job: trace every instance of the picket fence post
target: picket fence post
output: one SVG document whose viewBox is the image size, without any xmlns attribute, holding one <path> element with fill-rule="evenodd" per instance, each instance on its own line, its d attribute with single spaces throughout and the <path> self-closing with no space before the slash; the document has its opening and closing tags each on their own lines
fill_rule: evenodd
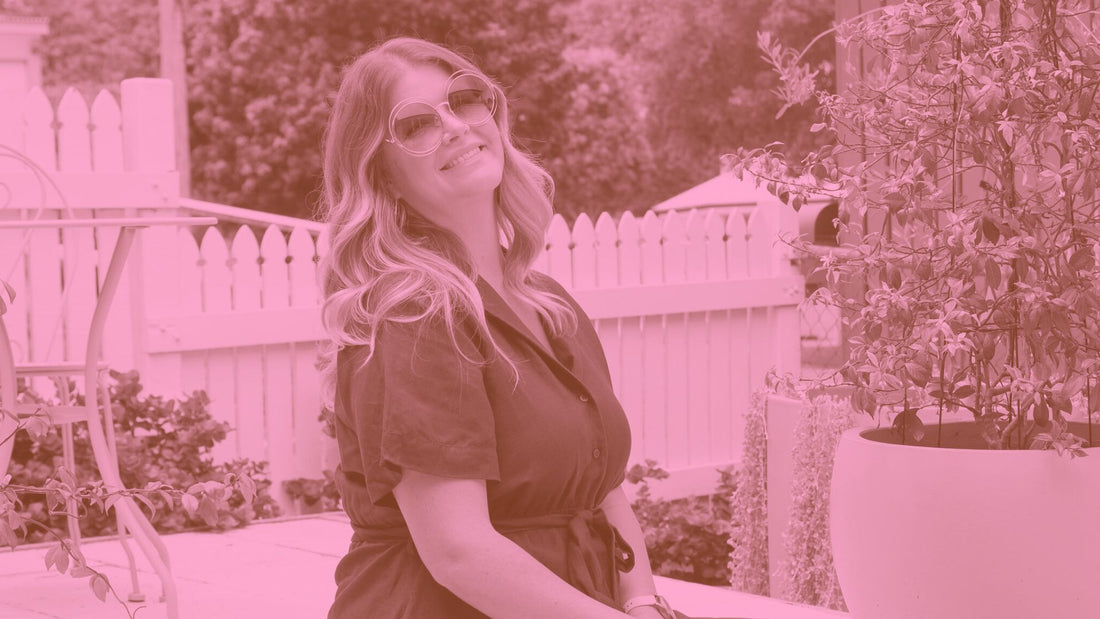
<svg viewBox="0 0 1100 619">
<path fill-rule="evenodd" d="M 179 313 L 181 299 L 180 278 L 189 265 L 181 263 L 181 242 L 190 232 L 186 229 L 154 227 L 143 230 L 137 235 L 108 325 L 117 354 L 123 354 L 122 348 L 128 348 L 130 363 L 118 370 L 137 369 L 148 392 L 173 398 L 182 396 L 180 354 L 150 355 L 148 351 L 149 329 L 155 329 L 166 318 Z M 133 78 L 124 80 L 120 84 L 121 104 L 117 106 L 109 93 L 101 92 L 93 102 L 92 161 L 96 172 L 175 172 L 174 113 L 171 81 L 157 78 Z M 157 215 L 178 214 L 179 182 L 154 182 L 164 206 Z M 119 215 L 138 216 L 138 209 L 126 208 Z"/>
</svg>

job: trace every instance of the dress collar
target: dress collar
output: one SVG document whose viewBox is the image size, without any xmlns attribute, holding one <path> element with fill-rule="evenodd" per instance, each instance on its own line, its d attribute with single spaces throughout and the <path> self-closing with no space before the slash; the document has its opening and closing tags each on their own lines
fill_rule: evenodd
<svg viewBox="0 0 1100 619">
<path fill-rule="evenodd" d="M 525 339 L 549 362 L 571 372 L 574 359 L 566 341 L 545 329 L 547 338 L 551 344 L 552 350 L 548 351 L 539 341 L 498 292 L 483 278 L 478 276 L 476 286 L 480 293 L 487 318 L 493 318 L 505 325 Z M 539 315 L 540 325 L 543 319 Z"/>
</svg>

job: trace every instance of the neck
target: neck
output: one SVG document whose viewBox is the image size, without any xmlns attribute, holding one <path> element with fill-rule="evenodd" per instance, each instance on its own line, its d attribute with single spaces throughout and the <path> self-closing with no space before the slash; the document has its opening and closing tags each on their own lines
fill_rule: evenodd
<svg viewBox="0 0 1100 619">
<path fill-rule="evenodd" d="M 461 235 L 478 274 L 497 290 L 502 292 L 504 279 L 503 270 L 503 253 L 500 245 L 498 232 L 495 217 L 489 219 L 486 225 L 478 225 L 474 229 L 468 230 L 468 234 Z"/>
<path fill-rule="evenodd" d="M 487 201 L 459 205 L 447 212 L 455 214 L 449 222 L 439 222 L 456 234 L 461 240 L 466 248 L 478 274 L 497 290 L 503 290 L 503 254 L 500 244 L 495 199 L 491 198 Z"/>
</svg>

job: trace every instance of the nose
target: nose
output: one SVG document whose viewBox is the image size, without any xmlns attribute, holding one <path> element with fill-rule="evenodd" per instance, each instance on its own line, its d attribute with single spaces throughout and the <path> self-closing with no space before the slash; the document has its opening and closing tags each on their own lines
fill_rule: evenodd
<svg viewBox="0 0 1100 619">
<path fill-rule="evenodd" d="M 447 103 L 443 103 L 437 109 L 441 120 L 443 132 L 443 140 L 445 143 L 463 135 L 470 131 L 470 126 L 455 115 Z"/>
</svg>

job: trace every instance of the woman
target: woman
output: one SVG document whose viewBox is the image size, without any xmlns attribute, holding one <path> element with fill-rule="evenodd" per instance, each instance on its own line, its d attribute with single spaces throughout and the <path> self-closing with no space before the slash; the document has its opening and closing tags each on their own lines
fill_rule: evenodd
<svg viewBox="0 0 1100 619">
<path fill-rule="evenodd" d="M 552 182 L 547 173 L 513 145 L 504 93 L 470 62 L 445 48 L 418 39 L 392 39 L 361 56 L 345 73 L 326 132 L 323 205 L 330 250 L 321 262 L 325 326 L 332 340 L 320 363 L 334 409 L 342 463 L 336 477 L 354 532 L 351 548 L 336 568 L 337 591 L 329 619 L 512 617 L 525 618 L 658 618 L 674 616 L 655 589 L 641 531 L 621 487 L 631 443 L 626 417 L 612 392 L 608 368 L 591 321 L 558 283 L 531 270 L 551 217 Z"/>
</svg>

